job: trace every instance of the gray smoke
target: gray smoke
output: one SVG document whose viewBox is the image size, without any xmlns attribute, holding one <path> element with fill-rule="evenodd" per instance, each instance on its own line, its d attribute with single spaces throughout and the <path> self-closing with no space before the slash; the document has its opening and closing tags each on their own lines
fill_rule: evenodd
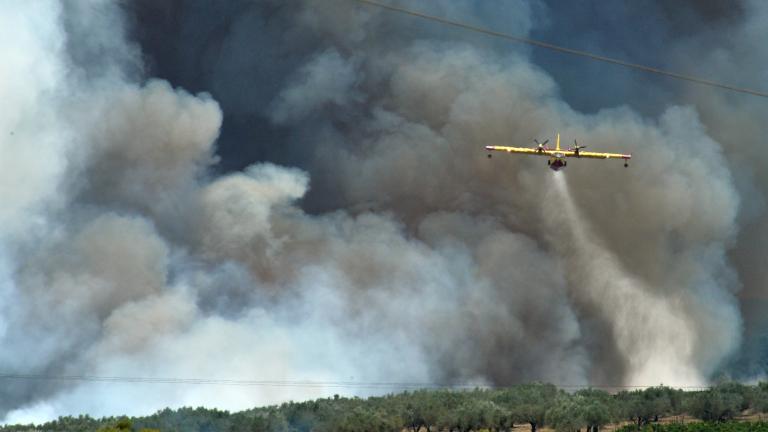
<svg viewBox="0 0 768 432">
<path fill-rule="evenodd" d="M 687 92 L 686 99 L 697 107 L 713 138 L 720 142 L 728 152 L 728 166 L 733 174 L 734 182 L 742 199 L 739 216 L 739 233 L 735 243 L 727 253 L 744 288 L 738 293 L 740 308 L 744 322 L 744 342 L 739 356 L 734 357 L 728 369 L 731 374 L 743 378 L 764 377 L 768 366 L 768 322 L 765 317 L 768 310 L 768 287 L 765 260 L 768 241 L 768 221 L 766 217 L 766 198 L 768 194 L 768 176 L 765 171 L 768 161 L 762 147 L 768 128 L 764 121 L 765 101 L 748 98 L 738 98 L 728 94 Z M 716 38 L 716 34 L 705 38 L 681 41 L 676 48 L 677 52 L 690 51 L 703 53 L 701 58 L 712 75 L 728 77 L 735 82 L 749 84 L 757 88 L 765 88 L 767 56 L 759 47 L 759 41 L 767 32 L 768 10 L 764 4 L 751 0 L 744 3 L 744 21 L 729 29 L 729 37 L 721 41 L 721 46 L 714 50 L 706 43 Z"/>
<path fill-rule="evenodd" d="M 563 384 L 701 385 L 723 374 L 751 380 L 765 373 L 764 297 L 765 191 L 764 157 L 753 153 L 763 125 L 760 101 L 695 87 L 676 87 L 676 104 L 663 100 L 668 85 L 627 75 L 610 85 L 627 85 L 628 95 L 648 86 L 654 102 L 579 110 L 558 77 L 537 65 L 529 50 L 343 1 L 183 3 L 183 8 L 138 3 L 123 9 L 105 2 L 69 4 L 52 1 L 0 6 L 1 97 L 8 107 L 0 117 L 0 192 L 0 311 L 0 368 L 4 373 L 225 379 L 510 384 L 538 379 Z M 333 388 L 189 386 L 10 380 L 0 390 L 0 414 L 9 422 L 71 414 L 145 414 L 166 406 L 201 405 L 238 409 L 290 399 L 308 399 L 341 391 Z M 758 81 L 766 59 L 750 57 L 747 68 L 736 61 L 764 40 L 766 6 L 746 2 L 744 15 L 720 25 L 733 27 L 733 38 L 709 53 L 708 34 L 669 35 L 669 63 L 683 70 L 706 63 L 717 76 Z M 555 130 L 592 148 L 634 153 L 632 168 L 609 162 L 572 161 L 564 174 L 554 177 L 541 159 L 502 156 L 489 161 L 481 149 L 486 144 L 520 144 L 551 136 Z M 537 1 L 521 2 L 432 2 L 428 12 L 524 35 L 558 11 Z M 144 15 L 171 19 L 169 47 L 157 46 L 146 63 L 129 35 L 142 29 L 128 17 Z M 171 83 L 150 76 L 170 63 L 181 71 Z M 342 392 L 366 396 L 376 390 L 353 387 Z M 598 81 L 583 84 L 597 91 Z"/>
</svg>

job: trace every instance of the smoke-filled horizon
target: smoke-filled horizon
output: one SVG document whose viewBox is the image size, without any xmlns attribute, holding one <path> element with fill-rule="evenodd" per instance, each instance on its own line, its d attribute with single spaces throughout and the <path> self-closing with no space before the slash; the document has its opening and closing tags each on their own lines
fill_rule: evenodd
<svg viewBox="0 0 768 432">
<path fill-rule="evenodd" d="M 765 160 L 758 141 L 765 134 L 764 101 L 554 56 L 340 0 L 318 1 L 73 3 L 52 0 L 0 5 L 0 95 L 6 107 L 0 118 L 0 342 L 0 371 L 15 374 L 170 377 L 220 379 L 470 383 L 504 385 L 537 380 L 574 385 L 702 385 L 724 376 L 748 381 L 764 377 L 768 356 L 765 270 L 768 242 Z M 728 11 L 701 1 L 675 8 L 647 1 L 641 31 L 625 31 L 636 6 L 599 7 L 589 14 L 534 0 L 430 2 L 427 12 L 516 34 L 548 37 L 566 23 L 574 28 L 570 46 L 750 85 L 764 81 L 768 59 L 758 50 L 768 31 L 768 6 L 748 0 Z M 39 420 L 67 414 L 146 414 L 166 406 L 203 405 L 232 409 L 330 395 L 340 389 L 184 386 L 18 380 L 4 382 L 0 392 L 0 418 L 7 422 Z M 576 160 L 555 177 L 541 158 L 485 157 L 482 147 L 488 144 L 522 144 L 552 136 L 555 130 L 596 150 L 633 152 L 632 164 Z"/>
</svg>

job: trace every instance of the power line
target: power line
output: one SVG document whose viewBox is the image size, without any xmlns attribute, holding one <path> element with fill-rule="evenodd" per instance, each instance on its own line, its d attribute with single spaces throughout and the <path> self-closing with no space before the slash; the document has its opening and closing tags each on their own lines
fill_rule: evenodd
<svg viewBox="0 0 768 432">
<path fill-rule="evenodd" d="M 400 382 L 373 382 L 339 381 L 285 380 L 249 380 L 227 379 L 189 378 L 123 376 L 69 375 L 13 374 L 0 374 L 0 380 L 51 381 L 70 381 L 112 383 L 165 384 L 192 385 L 215 385 L 261 387 L 333 388 L 395 389 L 472 389 L 476 388 L 485 389 L 501 389 L 513 387 L 515 385 L 485 385 L 465 383 Z M 558 388 L 575 390 L 588 388 L 630 390 L 654 387 L 659 385 L 618 385 L 554 384 Z M 711 387 L 705 386 L 668 386 L 675 388 L 689 390 L 703 390 Z"/>
<path fill-rule="evenodd" d="M 558 52 L 565 53 L 590 59 L 656 74 L 703 85 L 766 98 L 768 98 L 768 93 L 747 88 L 739 87 L 693 76 L 682 74 L 640 64 L 629 62 L 584 51 L 556 45 L 546 42 L 528 38 L 516 36 L 464 23 L 447 19 L 400 7 L 381 3 L 371 0 L 351 0 L 361 4 L 378 7 L 383 9 L 408 15 L 484 34 L 520 43 L 547 49 Z"/>
</svg>

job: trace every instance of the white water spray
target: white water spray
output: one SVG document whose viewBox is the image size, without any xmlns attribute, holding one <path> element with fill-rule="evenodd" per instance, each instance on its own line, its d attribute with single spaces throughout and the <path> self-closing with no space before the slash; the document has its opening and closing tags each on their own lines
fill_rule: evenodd
<svg viewBox="0 0 768 432">
<path fill-rule="evenodd" d="M 570 287 L 581 287 L 571 294 L 577 299 L 589 305 L 611 323 L 618 349 L 628 365 L 625 385 L 655 385 L 692 386 L 703 385 L 705 380 L 693 365 L 695 329 L 691 328 L 680 306 L 681 299 L 665 298 L 656 294 L 623 266 L 615 255 L 602 244 L 576 206 L 570 193 L 563 172 L 554 174 L 544 208 L 546 213 L 544 218 L 551 231 L 551 241 L 564 258 L 564 265 Z"/>
</svg>

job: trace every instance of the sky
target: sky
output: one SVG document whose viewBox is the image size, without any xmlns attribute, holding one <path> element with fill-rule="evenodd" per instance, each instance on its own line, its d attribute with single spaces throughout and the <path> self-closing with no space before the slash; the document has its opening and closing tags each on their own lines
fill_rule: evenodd
<svg viewBox="0 0 768 432">
<path fill-rule="evenodd" d="M 341 393 L 361 396 L 399 390 L 364 387 L 367 382 L 502 386 L 537 380 L 563 385 L 648 385 L 701 386 L 726 378 L 750 382 L 764 378 L 768 359 L 766 262 L 768 243 L 766 158 L 758 146 L 765 135 L 765 100 L 498 40 L 345 0 L 63 2 L 48 0 L 0 5 L 0 97 L 8 108 L 0 116 L 0 339 L 0 371 L 7 375 L 126 377 L 351 382 L 350 387 L 212 386 L 8 378 L 0 390 L 0 417 L 7 423 L 40 421 L 68 414 L 148 414 L 165 407 L 206 406 L 233 410 Z M 390 2 L 397 5 L 511 34 L 759 90 L 765 81 L 768 59 L 760 48 L 768 33 L 768 8 L 761 2 L 635 2 L 625 5 L 591 1 L 567 4 L 538 0 Z M 564 172 L 553 174 L 542 158 L 485 156 L 484 145 L 528 145 L 557 133 L 595 150 L 633 153 L 629 169 L 609 161 L 572 161 Z"/>
</svg>

